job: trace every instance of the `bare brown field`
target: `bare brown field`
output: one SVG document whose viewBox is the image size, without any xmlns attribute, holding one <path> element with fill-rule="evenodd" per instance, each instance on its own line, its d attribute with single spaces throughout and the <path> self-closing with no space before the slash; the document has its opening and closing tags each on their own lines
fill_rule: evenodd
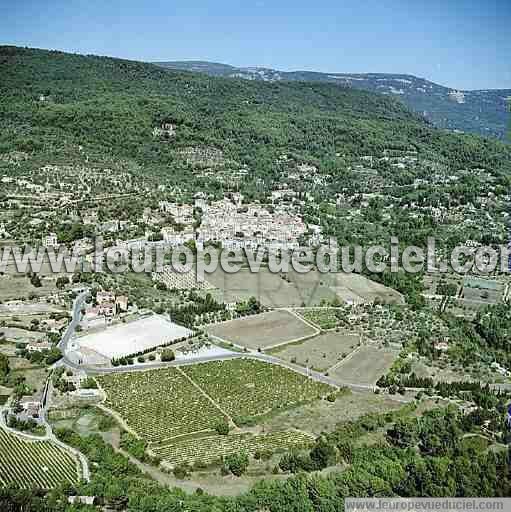
<svg viewBox="0 0 511 512">
<path fill-rule="evenodd" d="M 252 273 L 247 269 L 243 269 L 236 273 L 230 274 L 226 273 L 220 268 L 205 278 L 219 289 L 211 293 L 224 302 L 233 302 L 237 300 L 245 300 L 254 295 L 262 304 L 271 307 L 280 307 L 308 305 L 318 305 L 322 299 L 332 301 L 336 294 L 317 279 L 312 286 L 306 274 L 301 276 L 299 280 L 291 282 L 279 275 L 271 273 L 267 268 L 262 267 L 258 273 Z"/>
<path fill-rule="evenodd" d="M 401 304 L 405 303 L 403 295 L 398 292 L 379 283 L 372 281 L 365 277 L 359 274 L 348 274 L 339 272 L 337 273 L 326 274 L 330 287 L 335 290 L 340 299 L 348 303 L 367 302 L 372 302 L 376 299 L 389 304 Z"/>
<path fill-rule="evenodd" d="M 384 348 L 380 348 L 376 346 L 366 345 L 341 364 L 329 374 L 333 379 L 337 378 L 342 381 L 357 384 L 361 384 L 374 385 L 378 379 L 388 371 L 397 357 L 398 357 L 399 351 L 395 349 Z"/>
<path fill-rule="evenodd" d="M 306 367 L 311 367 L 318 371 L 325 371 L 337 363 L 349 354 L 358 346 L 360 339 L 359 335 L 351 333 L 336 332 L 332 331 L 312 338 L 300 343 L 294 343 L 274 350 L 272 353 L 283 360 Z"/>
<path fill-rule="evenodd" d="M 278 310 L 229 321 L 207 327 L 207 332 L 212 335 L 241 346 L 251 349 L 264 349 L 279 344 L 283 344 L 307 336 L 313 335 L 316 331 L 291 313 L 283 310 Z"/>
<path fill-rule="evenodd" d="M 245 300 L 252 296 L 256 297 L 261 303 L 269 307 L 316 306 L 320 304 L 322 300 L 332 301 L 337 297 L 345 303 L 352 303 L 373 302 L 376 298 L 387 303 L 404 303 L 404 298 L 397 292 L 358 274 L 330 273 L 323 274 L 314 270 L 303 274 L 292 271 L 285 274 L 273 274 L 266 268 L 262 267 L 258 273 L 252 273 L 247 269 L 243 269 L 237 273 L 227 274 L 220 268 L 213 273 L 206 275 L 206 279 L 218 289 L 212 292 L 217 299 L 226 302 L 232 302 L 238 300 Z"/>
</svg>

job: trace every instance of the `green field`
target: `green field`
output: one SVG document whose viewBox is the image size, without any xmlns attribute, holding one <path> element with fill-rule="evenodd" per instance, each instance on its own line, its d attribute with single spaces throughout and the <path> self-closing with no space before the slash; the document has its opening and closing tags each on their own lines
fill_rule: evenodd
<svg viewBox="0 0 511 512">
<path fill-rule="evenodd" d="M 75 484 L 79 477 L 76 461 L 72 455 L 48 441 L 34 441 L 23 439 L 0 428 L 0 482 L 2 486 L 13 485 L 17 487 L 28 489 L 35 488 L 50 489 L 67 482 Z"/>
<path fill-rule="evenodd" d="M 157 370 L 114 374 L 97 378 L 99 384 L 107 394 L 106 406 L 120 415 L 127 425 L 148 442 L 161 442 L 181 435 L 210 430 L 222 419 L 223 415 L 204 395 L 200 393 L 186 377 L 175 368 Z"/>
<path fill-rule="evenodd" d="M 96 378 L 107 395 L 105 406 L 116 413 L 129 429 L 149 443 L 149 449 L 169 464 L 174 465 L 181 462 L 198 460 L 209 463 L 224 455 L 243 449 L 252 454 L 263 449 L 273 451 L 288 447 L 298 447 L 310 441 L 310 436 L 294 432 L 276 432 L 269 436 L 255 436 L 249 433 L 236 432 L 228 436 L 217 436 L 213 430 L 219 422 L 232 420 L 239 425 L 266 418 L 268 414 L 288 409 L 328 394 L 332 389 L 285 368 L 253 360 L 239 359 L 147 371 L 114 374 Z"/>
<path fill-rule="evenodd" d="M 299 309 L 295 312 L 307 321 L 317 326 L 318 328 L 326 330 L 332 329 L 338 326 L 341 322 L 340 317 L 343 312 L 338 308 L 310 308 L 306 309 Z"/>
<path fill-rule="evenodd" d="M 237 418 L 260 416 L 276 410 L 283 409 L 318 398 L 332 391 L 330 387 L 307 378 L 283 367 L 249 359 L 240 359 L 228 361 L 218 361 L 197 365 L 191 365 L 183 368 L 184 372 L 191 378 L 225 411 L 236 421 Z"/>
<path fill-rule="evenodd" d="M 274 452 L 287 449 L 298 449 L 306 447 L 311 444 L 313 437 L 300 432 L 274 432 L 260 435 L 244 434 L 237 434 L 226 436 L 215 435 L 202 437 L 197 439 L 189 439 L 179 442 L 155 448 L 152 451 L 165 462 L 169 462 L 173 465 L 185 463 L 192 464 L 199 462 L 209 465 L 217 461 L 223 456 L 244 451 L 252 455 L 259 451 L 265 451 Z"/>
</svg>

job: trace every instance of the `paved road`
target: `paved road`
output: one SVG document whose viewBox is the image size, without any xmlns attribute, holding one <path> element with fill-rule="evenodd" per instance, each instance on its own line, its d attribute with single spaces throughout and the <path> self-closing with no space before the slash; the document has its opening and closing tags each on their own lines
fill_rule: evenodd
<svg viewBox="0 0 511 512">
<path fill-rule="evenodd" d="M 88 462 L 85 456 L 80 452 L 74 448 L 65 444 L 58 439 L 53 432 L 51 425 L 47 422 L 47 411 L 53 387 L 52 380 L 53 371 L 58 366 L 65 363 L 64 357 L 53 365 L 50 373 L 46 381 L 41 400 L 40 417 L 40 422 L 45 428 L 45 436 L 37 436 L 15 430 L 8 427 L 6 423 L 4 414 L 7 410 L 7 406 L 0 408 L 0 426 L 16 435 L 35 441 L 50 441 L 65 450 L 72 453 L 78 460 L 81 466 L 81 475 L 84 480 L 90 481 L 90 472 Z M 88 294 L 88 291 L 77 296 L 73 304 L 72 319 L 57 347 L 64 353 L 67 349 L 67 345 L 71 337 L 74 333 L 80 319 L 81 311 L 82 306 Z"/>
<path fill-rule="evenodd" d="M 270 355 L 256 352 L 239 353 L 238 351 L 226 354 L 211 356 L 199 356 L 195 358 L 170 362 L 159 362 L 148 364 L 138 364 L 108 368 L 84 366 L 71 362 L 66 361 L 66 365 L 72 368 L 86 371 L 87 374 L 95 375 L 130 372 L 200 364 L 215 361 L 220 361 L 238 359 L 244 358 L 257 360 L 281 366 L 323 383 L 327 384 L 336 388 L 347 387 L 356 391 L 373 391 L 376 386 L 350 383 L 331 378 L 323 374 L 282 360 Z"/>
<path fill-rule="evenodd" d="M 80 319 L 82 306 L 90 292 L 86 291 L 78 295 L 73 303 L 72 318 L 65 332 L 57 346 L 65 356 L 52 366 L 52 370 L 48 376 L 42 396 L 41 402 L 40 419 L 46 430 L 45 438 L 51 441 L 62 448 L 73 453 L 79 460 L 81 467 L 82 478 L 88 482 L 90 479 L 90 472 L 88 462 L 86 458 L 81 452 L 70 446 L 60 441 L 54 434 L 51 426 L 47 420 L 47 412 L 53 388 L 52 378 L 54 369 L 59 366 L 66 364 L 66 359 L 65 354 L 69 342 L 75 331 Z"/>
<path fill-rule="evenodd" d="M 72 314 L 72 318 L 64 334 L 61 339 L 57 345 L 64 355 L 68 347 L 68 344 L 75 331 L 78 324 L 81 318 L 81 309 L 85 303 L 86 299 L 89 294 L 89 290 L 78 295 L 75 299 L 73 305 Z"/>
<path fill-rule="evenodd" d="M 5 420 L 4 413 L 7 409 L 7 407 L 0 408 L 0 426 L 5 429 L 19 436 L 36 441 L 50 441 L 65 450 L 72 453 L 77 459 L 81 466 L 81 475 L 84 480 L 90 481 L 90 472 L 88 462 L 85 456 L 80 452 L 74 448 L 65 444 L 58 439 L 53 432 L 51 425 L 47 422 L 47 412 L 53 387 L 52 381 L 52 377 L 54 369 L 59 366 L 66 363 L 65 356 L 51 367 L 51 371 L 46 381 L 41 400 L 40 417 L 40 422 L 44 427 L 46 432 L 44 436 L 36 436 L 18 431 L 7 427 Z M 81 309 L 89 292 L 87 291 L 77 296 L 73 304 L 72 318 L 63 336 L 57 345 L 64 355 L 67 348 L 67 346 L 80 320 L 81 313 Z"/>
<path fill-rule="evenodd" d="M 99 374 L 118 373 L 145 370 L 204 363 L 214 361 L 230 360 L 240 358 L 245 358 L 254 359 L 284 367 L 320 382 L 330 385 L 337 388 L 342 387 L 347 387 L 351 389 L 361 391 L 374 390 L 374 386 L 370 385 L 354 384 L 333 379 L 321 373 L 293 364 L 270 355 L 254 351 L 244 352 L 234 352 L 226 354 L 211 356 L 199 356 L 189 359 L 170 362 L 159 362 L 148 364 L 136 364 L 127 366 L 111 367 L 111 368 L 80 365 L 69 359 L 66 354 L 69 342 L 80 320 L 82 307 L 89 293 L 88 291 L 77 296 L 73 306 L 73 317 L 64 335 L 58 345 L 64 355 L 59 363 L 76 370 L 83 370 L 90 374 Z M 223 343 L 227 343 L 227 341 L 215 336 L 210 336 Z"/>
</svg>

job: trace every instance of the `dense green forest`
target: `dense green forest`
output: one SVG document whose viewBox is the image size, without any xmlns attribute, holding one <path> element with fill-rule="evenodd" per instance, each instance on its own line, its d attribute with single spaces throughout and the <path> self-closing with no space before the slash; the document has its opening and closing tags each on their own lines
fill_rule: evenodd
<svg viewBox="0 0 511 512">
<path fill-rule="evenodd" d="M 307 161 L 315 161 L 334 174 L 343 174 L 351 158 L 368 154 L 380 155 L 386 149 L 415 150 L 425 157 L 433 155 L 454 169 L 465 167 L 484 167 L 497 171 L 511 163 L 511 149 L 503 144 L 474 136 L 449 134 L 433 128 L 392 98 L 362 91 L 342 88 L 331 84 L 294 82 L 270 83 L 224 79 L 191 73 L 167 70 L 148 64 L 109 58 L 5 46 L 0 48 L 0 153 L 19 150 L 66 160 L 82 160 L 78 146 L 94 161 L 122 158 L 131 162 L 134 169 L 141 165 L 145 173 L 158 175 L 182 183 L 184 179 L 194 179 L 190 170 L 177 156 L 177 149 L 192 146 L 208 146 L 222 150 L 226 158 L 249 169 L 249 182 L 261 177 L 268 185 L 275 176 L 275 160 L 283 153 Z M 175 138 L 167 142 L 152 136 L 152 129 L 167 121 L 176 126 Z"/>
</svg>

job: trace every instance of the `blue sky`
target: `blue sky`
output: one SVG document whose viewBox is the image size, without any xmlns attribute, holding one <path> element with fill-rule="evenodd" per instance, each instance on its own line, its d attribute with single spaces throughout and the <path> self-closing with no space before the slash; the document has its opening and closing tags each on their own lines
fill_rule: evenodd
<svg viewBox="0 0 511 512">
<path fill-rule="evenodd" d="M 511 0 L 371 0 L 347 2 L 340 0 L 305 1 L 301 0 L 185 0 L 148 1 L 122 0 L 0 0 L 0 43 L 105 55 L 140 60 L 209 60 L 241 66 L 263 66 L 286 70 L 312 70 L 332 72 L 385 72 L 414 74 L 451 87 L 463 89 L 511 88 Z"/>
</svg>

